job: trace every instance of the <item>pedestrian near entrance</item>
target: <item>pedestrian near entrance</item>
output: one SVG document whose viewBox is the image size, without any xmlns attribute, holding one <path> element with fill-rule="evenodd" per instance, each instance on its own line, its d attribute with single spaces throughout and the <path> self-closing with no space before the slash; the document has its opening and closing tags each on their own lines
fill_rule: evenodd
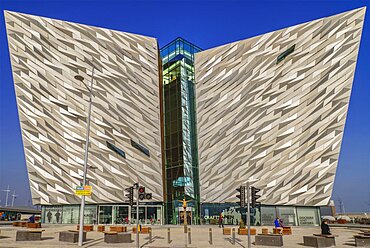
<svg viewBox="0 0 370 248">
<path fill-rule="evenodd" d="M 57 224 L 58 222 L 59 224 L 60 216 L 61 215 L 58 209 L 56 214 L 55 215 Z"/>
<path fill-rule="evenodd" d="M 222 213 L 220 213 L 219 220 L 219 227 L 221 228 L 222 227 L 223 229 L 224 226 Z"/>
<path fill-rule="evenodd" d="M 51 223 L 52 215 L 51 211 L 49 210 L 47 214 L 48 222 L 49 223 Z"/>
</svg>

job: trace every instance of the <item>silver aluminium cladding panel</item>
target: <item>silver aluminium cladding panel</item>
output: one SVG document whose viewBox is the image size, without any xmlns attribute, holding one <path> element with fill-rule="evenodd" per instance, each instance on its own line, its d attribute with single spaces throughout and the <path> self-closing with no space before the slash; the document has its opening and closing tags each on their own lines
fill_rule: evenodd
<svg viewBox="0 0 370 248">
<path fill-rule="evenodd" d="M 331 196 L 355 69 L 365 12 L 365 7 L 333 16 L 313 21 L 211 49 L 196 54 L 195 59 L 198 140 L 201 202 L 236 202 L 236 188 L 249 180 L 253 181 L 259 179 L 253 185 L 261 189 L 262 196 L 260 200 L 264 204 L 321 206 L 328 203 Z"/>
<path fill-rule="evenodd" d="M 153 201 L 163 201 L 159 90 L 158 49 L 156 39 L 138 35 L 35 16 L 5 11 L 9 47 L 26 161 L 32 195 L 33 204 L 75 204 L 80 202 L 80 198 L 74 195 L 74 190 L 82 181 L 86 132 L 87 109 L 89 92 L 85 85 L 90 85 L 93 65 L 95 67 L 94 74 L 90 142 L 87 179 L 93 190 L 93 195 L 87 198 L 87 203 L 110 203 L 127 201 L 123 191 L 127 187 L 138 181 L 153 193 Z M 76 74 L 84 77 L 84 83 L 75 79 Z"/>
</svg>

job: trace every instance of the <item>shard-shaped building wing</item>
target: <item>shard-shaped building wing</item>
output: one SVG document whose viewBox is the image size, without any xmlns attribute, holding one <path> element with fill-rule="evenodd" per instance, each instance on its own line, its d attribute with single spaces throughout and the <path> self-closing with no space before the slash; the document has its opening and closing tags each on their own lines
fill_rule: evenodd
<svg viewBox="0 0 370 248">
<path fill-rule="evenodd" d="M 87 198 L 87 203 L 127 202 L 123 190 L 137 181 L 153 193 L 153 201 L 163 201 L 160 112 L 160 103 L 159 54 L 157 42 L 154 38 L 35 16 L 5 11 L 5 17 L 15 88 L 33 204 L 75 204 L 81 201 L 74 193 L 74 189 L 81 184 L 84 159 L 89 92 L 86 86 L 90 85 L 93 66 L 94 73 L 89 158 L 88 181 L 93 188 L 93 196 Z M 84 77 L 83 82 L 75 80 L 76 74 Z"/>
<path fill-rule="evenodd" d="M 237 202 L 235 189 L 249 180 L 257 187 L 262 189 L 260 199 L 263 204 L 320 206 L 328 203 L 331 196 L 351 91 L 365 12 L 365 7 L 351 11 L 302 24 L 200 52 L 195 56 L 198 145 L 201 202 Z"/>
</svg>

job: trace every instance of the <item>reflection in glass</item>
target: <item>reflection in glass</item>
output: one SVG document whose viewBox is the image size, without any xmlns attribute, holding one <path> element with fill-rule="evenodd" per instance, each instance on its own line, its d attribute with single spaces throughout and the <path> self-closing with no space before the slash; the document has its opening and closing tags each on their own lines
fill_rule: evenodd
<svg viewBox="0 0 370 248">
<path fill-rule="evenodd" d="M 127 206 L 115 206 L 115 211 L 114 218 L 115 216 L 114 223 L 115 224 L 129 224 L 129 207 Z"/>
</svg>

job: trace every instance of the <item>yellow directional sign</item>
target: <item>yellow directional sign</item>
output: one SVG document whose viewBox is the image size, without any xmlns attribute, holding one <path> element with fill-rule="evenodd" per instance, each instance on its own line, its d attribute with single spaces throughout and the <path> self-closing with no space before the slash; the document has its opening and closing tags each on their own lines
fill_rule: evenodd
<svg viewBox="0 0 370 248">
<path fill-rule="evenodd" d="M 78 186 L 77 188 L 76 186 L 75 194 L 79 196 L 91 196 L 92 192 L 92 186 Z"/>
</svg>

